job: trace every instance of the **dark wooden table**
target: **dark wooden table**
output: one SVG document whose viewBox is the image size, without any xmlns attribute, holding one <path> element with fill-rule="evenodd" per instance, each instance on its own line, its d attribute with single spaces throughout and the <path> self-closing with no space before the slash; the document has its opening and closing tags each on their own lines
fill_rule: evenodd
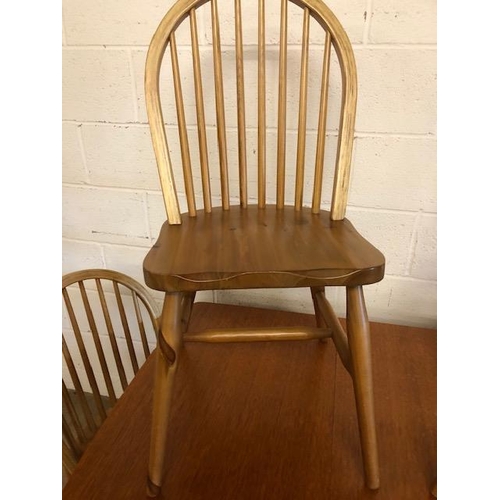
<svg viewBox="0 0 500 500">
<path fill-rule="evenodd" d="M 176 385 L 166 464 L 166 478 L 161 497 L 171 500 L 339 499 L 411 500 L 433 498 L 430 493 L 436 474 L 436 331 L 432 330 L 372 323 L 372 340 L 376 409 L 381 472 L 381 489 L 376 493 L 363 488 L 363 475 L 353 391 L 350 379 L 337 357 L 332 342 L 315 341 L 241 344 L 189 344 L 185 347 Z M 144 365 L 89 446 L 63 491 L 63 499 L 101 500 L 145 499 L 154 367 L 154 353 Z M 193 311 L 192 330 L 213 326 L 314 325 L 314 316 L 243 307 L 198 303 Z"/>
</svg>

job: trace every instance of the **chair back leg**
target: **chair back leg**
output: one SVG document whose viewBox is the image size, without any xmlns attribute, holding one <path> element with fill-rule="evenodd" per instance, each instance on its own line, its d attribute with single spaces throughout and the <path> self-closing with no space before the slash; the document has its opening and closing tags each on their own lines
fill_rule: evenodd
<svg viewBox="0 0 500 500">
<path fill-rule="evenodd" d="M 310 287 L 314 307 L 316 322 L 318 328 L 322 328 L 327 326 L 327 325 L 322 316 L 319 306 L 316 294 L 320 292 L 324 293 L 325 289 L 324 287 Z M 320 339 L 320 342 L 325 343 L 327 342 L 327 339 Z"/>
</svg>

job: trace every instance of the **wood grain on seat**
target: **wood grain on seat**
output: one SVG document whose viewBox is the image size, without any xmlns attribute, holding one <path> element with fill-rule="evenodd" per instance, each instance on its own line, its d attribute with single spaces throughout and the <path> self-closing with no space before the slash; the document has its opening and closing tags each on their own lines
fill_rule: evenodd
<svg viewBox="0 0 500 500">
<path fill-rule="evenodd" d="M 144 262 L 146 284 L 156 290 L 179 291 L 209 289 L 317 286 L 334 285 L 364 285 L 382 280 L 385 263 L 383 255 L 359 234 L 348 220 L 332 221 L 328 212 L 322 211 L 317 215 L 305 210 L 297 211 L 290 207 L 278 210 L 271 206 L 260 209 L 254 205 L 245 209 L 234 207 L 227 211 L 215 207 L 210 214 L 199 210 L 196 217 L 182 216 L 182 225 L 164 224 L 157 242 L 147 256 Z"/>
</svg>

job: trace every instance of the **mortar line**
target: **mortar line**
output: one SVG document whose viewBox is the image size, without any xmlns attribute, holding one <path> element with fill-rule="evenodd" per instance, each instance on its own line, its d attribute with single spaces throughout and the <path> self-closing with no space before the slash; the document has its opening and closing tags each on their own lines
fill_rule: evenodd
<svg viewBox="0 0 500 500">
<path fill-rule="evenodd" d="M 206 46 L 210 43 L 207 36 L 207 24 L 206 17 L 209 13 L 206 8 L 202 10 L 200 10 L 200 14 L 197 18 L 198 33 L 200 50 L 205 46 Z M 178 47 L 188 47 L 192 48 L 190 44 L 182 44 Z M 200 34 L 200 27 L 201 29 L 201 37 Z"/>
<path fill-rule="evenodd" d="M 143 188 L 132 188 L 117 186 L 102 185 L 88 184 L 80 184 L 67 182 L 63 182 L 62 185 L 64 187 L 78 188 L 85 189 L 102 189 L 116 191 L 132 193 L 141 194 L 144 192 L 151 192 L 157 194 L 161 194 L 161 190 L 159 187 L 158 191 L 153 189 Z"/>
<path fill-rule="evenodd" d="M 68 45 L 67 42 L 67 38 L 64 20 L 64 15 L 62 11 L 61 15 L 62 33 L 62 46 L 64 47 Z"/>
<path fill-rule="evenodd" d="M 147 122 L 118 122 L 106 121 L 84 120 L 79 120 L 63 119 L 62 122 L 64 123 L 75 124 L 79 125 L 80 124 L 92 126 L 113 126 L 128 127 L 132 126 L 137 127 L 147 127 L 149 126 Z"/>
<path fill-rule="evenodd" d="M 149 245 L 137 245 L 126 243 L 120 243 L 104 242 L 87 239 L 64 236 L 63 234 L 62 239 L 64 241 L 83 243 L 93 243 L 98 244 L 104 251 L 104 246 L 130 247 L 140 249 L 145 249 L 149 248 Z M 105 265 L 107 264 L 105 257 L 103 252 L 102 256 Z"/>
<path fill-rule="evenodd" d="M 134 114 L 134 121 L 137 122 L 139 121 L 138 100 L 138 95 L 137 91 L 136 84 L 135 72 L 133 66 L 132 53 L 131 49 L 128 49 L 127 52 L 129 67 L 130 74 L 132 86 L 132 94 Z"/>
<path fill-rule="evenodd" d="M 375 132 L 355 131 L 354 136 L 361 138 L 390 138 L 413 139 L 435 139 L 436 135 L 430 132 L 426 133 L 408 133 L 386 132 Z M 124 127 L 149 127 L 149 124 L 145 122 L 120 122 L 98 121 L 82 121 L 65 119 L 61 122 L 70 124 L 99 126 Z M 166 124 L 165 125 L 166 130 L 177 130 L 177 124 Z M 226 126 L 226 132 L 238 132 L 237 126 Z M 327 134 L 335 136 L 338 135 L 338 129 L 327 129 Z M 317 128 L 307 128 L 305 134 L 317 134 Z M 251 126 L 246 127 L 247 132 L 257 132 L 259 128 Z M 217 126 L 208 124 L 205 129 L 212 131 L 217 131 Z M 197 131 L 197 125 L 187 125 L 188 130 L 193 131 Z M 277 132 L 277 127 L 267 127 L 267 131 L 272 132 Z M 297 129 L 286 128 L 287 133 L 297 133 Z"/>
<path fill-rule="evenodd" d="M 77 126 L 77 137 L 81 156 L 85 174 L 85 181 L 86 185 L 91 183 L 90 178 L 90 174 L 87 162 L 84 143 L 83 139 L 82 130 L 82 123 L 80 122 Z"/>
<path fill-rule="evenodd" d="M 372 138 L 370 137 L 379 138 L 392 138 L 415 139 L 435 139 L 436 135 L 430 132 L 426 133 L 405 133 L 383 132 L 359 132 L 355 131 L 354 136 L 361 138 Z"/>
<path fill-rule="evenodd" d="M 135 50 L 143 50 L 147 51 L 150 46 L 144 45 L 118 45 L 112 44 L 68 44 L 63 47 L 63 49 L 68 50 L 76 50 L 80 51 L 89 50 L 110 50 L 114 51 Z"/>
<path fill-rule="evenodd" d="M 367 0 L 366 7 L 365 16 L 366 14 L 365 23 L 365 24 L 363 32 L 363 44 L 364 46 L 368 45 L 369 41 L 369 35 L 371 26 L 371 22 L 373 13 L 373 0 Z"/>
<path fill-rule="evenodd" d="M 398 50 L 437 50 L 437 44 L 421 44 L 417 43 L 413 44 L 405 43 L 407 44 L 394 43 L 396 44 L 380 43 L 372 43 L 368 42 L 366 45 L 362 44 L 352 44 L 354 49 L 357 50 L 363 49 L 370 50 L 387 50 L 391 49 Z"/>
<path fill-rule="evenodd" d="M 417 282 L 424 282 L 428 283 L 437 284 L 437 280 L 421 278 L 414 277 L 405 275 L 401 275 L 385 273 L 384 277 L 389 277 L 393 279 L 401 280 L 405 280 Z"/>
<path fill-rule="evenodd" d="M 392 43 L 371 43 L 355 42 L 351 44 L 353 48 L 358 50 L 363 49 L 369 50 L 373 49 L 388 50 L 386 49 L 405 50 L 419 49 L 430 50 L 437 50 L 437 44 L 421 43 Z M 266 54 L 268 51 L 275 52 L 279 52 L 279 44 L 266 44 Z M 296 43 L 288 43 L 288 48 L 298 51 L 302 51 L 302 44 L 298 42 Z M 309 46 L 319 50 L 324 47 L 324 42 L 320 43 L 315 43 L 311 40 Z M 234 50 L 234 44 L 221 44 L 221 50 Z M 243 49 L 247 48 L 258 49 L 258 44 L 250 44 L 245 44 Z M 204 51 L 212 51 L 211 44 L 210 44 L 203 47 Z M 190 48 L 190 45 L 177 44 L 179 48 Z"/>
<path fill-rule="evenodd" d="M 139 194 L 143 193 L 162 196 L 162 193 L 160 189 L 157 190 L 148 188 L 132 188 L 115 186 L 101 185 L 86 185 L 66 182 L 61 185 L 65 187 L 83 189 L 96 189 Z M 420 210 L 414 210 L 391 208 L 366 207 L 348 204 L 348 208 L 363 212 L 390 213 L 396 213 L 404 215 L 415 215 L 417 214 L 435 216 L 436 212 Z M 231 196 L 229 201 L 238 203 L 240 199 L 236 196 Z M 179 198 L 185 201 L 185 196 L 183 193 L 179 193 Z M 214 196 L 214 200 L 219 201 L 221 200 L 220 195 Z M 253 197 L 249 197 L 249 201 L 255 202 L 258 200 Z M 330 201 L 326 200 L 321 203 L 328 205 L 328 211 Z M 311 208 L 306 206 L 305 208 Z"/>
<path fill-rule="evenodd" d="M 407 260 L 404 271 L 404 276 L 410 276 L 412 266 L 416 251 L 418 228 L 420 224 L 421 218 L 421 212 L 418 212 L 415 219 L 412 230 L 408 251 Z"/>
<path fill-rule="evenodd" d="M 367 207 L 348 204 L 348 208 L 357 210 L 358 211 L 368 212 L 372 211 L 376 211 L 380 213 L 398 213 L 404 215 L 415 215 L 420 214 L 431 215 L 435 215 L 437 212 L 425 211 L 419 209 L 411 210 L 405 209 L 389 208 Z"/>
<path fill-rule="evenodd" d="M 144 212 L 145 217 L 147 234 L 150 241 L 152 242 L 152 235 L 150 223 L 149 218 L 148 197 L 148 193 L 146 190 L 143 194 Z"/>
<path fill-rule="evenodd" d="M 352 47 L 356 50 L 366 49 L 369 50 L 386 50 L 390 49 L 399 50 L 437 50 L 437 44 L 421 43 L 372 43 L 363 41 L 352 43 Z M 149 45 L 132 45 L 92 44 L 84 45 L 80 44 L 76 45 L 66 43 L 62 49 L 69 50 L 125 50 L 148 51 Z M 266 44 L 266 51 L 275 52 L 279 52 L 279 44 Z M 200 51 L 212 51 L 212 43 L 204 44 L 200 43 Z M 301 43 L 288 43 L 288 48 L 299 51 L 302 47 Z M 224 51 L 234 50 L 234 44 L 221 44 L 221 50 Z M 250 43 L 246 43 L 243 48 L 257 49 L 258 44 Z M 310 46 L 319 49 L 323 47 L 323 43 L 315 43 L 311 40 Z M 186 44 L 178 43 L 178 49 L 184 49 L 191 48 L 191 44 Z"/>
<path fill-rule="evenodd" d="M 101 256 L 102 264 L 104 269 L 108 269 L 107 263 L 105 255 L 104 247 L 103 245 L 99 243 L 99 245 Z"/>
</svg>

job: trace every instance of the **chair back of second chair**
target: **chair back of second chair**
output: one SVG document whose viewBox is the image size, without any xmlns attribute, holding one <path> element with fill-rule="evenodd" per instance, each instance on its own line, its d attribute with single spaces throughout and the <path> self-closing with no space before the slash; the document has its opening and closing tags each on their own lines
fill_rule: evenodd
<svg viewBox="0 0 500 500">
<path fill-rule="evenodd" d="M 150 353 L 157 340 L 159 308 L 145 288 L 130 277 L 115 271 L 100 269 L 93 269 L 70 273 L 64 276 L 62 282 L 63 306 L 63 331 L 62 338 L 63 372 L 62 383 L 63 467 L 70 474 L 86 447 L 110 411 Z"/>
</svg>

